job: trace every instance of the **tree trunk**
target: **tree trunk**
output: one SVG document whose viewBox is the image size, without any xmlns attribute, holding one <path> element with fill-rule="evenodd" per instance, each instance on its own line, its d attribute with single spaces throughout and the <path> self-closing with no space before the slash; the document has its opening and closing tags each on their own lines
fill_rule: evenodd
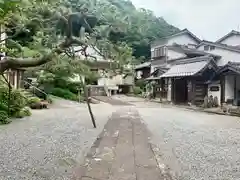
<svg viewBox="0 0 240 180">
<path fill-rule="evenodd" d="M 94 116 L 90 105 L 90 100 L 88 94 L 88 90 L 85 84 L 86 83 L 83 83 L 84 89 L 85 98 L 87 103 L 89 113 L 93 124 L 93 127 L 96 128 L 96 124 Z"/>
</svg>

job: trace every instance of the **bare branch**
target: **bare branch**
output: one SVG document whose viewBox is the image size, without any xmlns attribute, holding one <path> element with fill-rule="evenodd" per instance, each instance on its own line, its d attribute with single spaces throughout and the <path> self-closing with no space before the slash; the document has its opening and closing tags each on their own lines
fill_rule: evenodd
<svg viewBox="0 0 240 180">
<path fill-rule="evenodd" d="M 4 57 L 4 59 L 0 61 L 0 74 L 1 74 L 6 70 L 10 68 L 13 69 L 28 67 L 33 67 L 41 65 L 46 63 L 52 60 L 56 53 L 57 54 L 61 54 L 65 48 L 66 48 L 72 45 L 73 41 L 70 39 L 66 38 L 66 40 L 60 44 L 57 48 L 54 49 L 50 52 L 46 54 L 36 58 L 20 58 L 8 57 Z"/>
<path fill-rule="evenodd" d="M 10 68 L 12 69 L 19 68 L 29 67 L 33 67 L 44 64 L 52 59 L 55 53 L 56 52 L 52 52 L 48 54 L 37 58 L 20 58 L 6 57 L 1 61 L 0 62 L 0 73 L 2 73 L 6 70 Z"/>
</svg>

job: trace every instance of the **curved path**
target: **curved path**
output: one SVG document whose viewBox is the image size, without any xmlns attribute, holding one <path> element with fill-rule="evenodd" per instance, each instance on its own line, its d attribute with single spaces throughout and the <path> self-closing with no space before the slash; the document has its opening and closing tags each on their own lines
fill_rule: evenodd
<svg viewBox="0 0 240 180">
<path fill-rule="evenodd" d="M 116 108 L 104 103 L 92 105 L 98 128 L 93 130 L 91 121 L 85 104 L 80 104 L 64 100 L 55 100 L 55 104 L 51 109 L 45 110 L 39 110 L 33 111 L 33 115 L 30 117 L 15 121 L 8 125 L 0 126 L 0 180 L 17 180 L 26 179 L 33 180 L 37 179 L 42 180 L 56 180 L 60 179 L 64 180 L 71 179 L 73 174 L 72 169 L 80 162 L 91 146 L 103 128 L 111 114 L 115 111 Z"/>
</svg>

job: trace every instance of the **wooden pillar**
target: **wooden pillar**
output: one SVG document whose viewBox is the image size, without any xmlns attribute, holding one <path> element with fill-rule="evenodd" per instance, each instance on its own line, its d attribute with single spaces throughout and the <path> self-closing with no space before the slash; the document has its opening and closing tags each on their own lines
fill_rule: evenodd
<svg viewBox="0 0 240 180">
<path fill-rule="evenodd" d="M 235 74 L 234 77 L 234 101 L 238 98 L 237 95 L 237 84 L 236 86 L 237 82 L 237 78 Z"/>
<path fill-rule="evenodd" d="M 221 97 L 220 103 L 222 104 L 225 103 L 225 76 L 221 76 L 220 79 L 221 93 L 220 91 Z"/>
<path fill-rule="evenodd" d="M 196 92 L 196 83 L 193 79 L 192 81 L 192 96 L 191 103 L 194 104 L 195 104 Z"/>
<path fill-rule="evenodd" d="M 187 99 L 189 103 L 192 103 L 193 95 L 192 81 L 191 79 L 189 80 L 187 80 L 187 92 L 188 90 L 187 95 Z"/>
<path fill-rule="evenodd" d="M 171 100 L 174 104 L 176 102 L 176 98 L 175 87 L 175 79 L 173 78 L 172 77 L 170 81 L 171 93 Z"/>
</svg>

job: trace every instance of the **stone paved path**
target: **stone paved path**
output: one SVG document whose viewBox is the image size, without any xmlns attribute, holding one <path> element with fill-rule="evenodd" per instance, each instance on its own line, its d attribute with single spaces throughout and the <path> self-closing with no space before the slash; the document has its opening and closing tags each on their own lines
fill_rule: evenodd
<svg viewBox="0 0 240 180">
<path fill-rule="evenodd" d="M 165 169 L 168 168 L 174 179 L 179 180 L 240 180 L 240 118 L 210 114 L 173 107 L 166 106 L 158 103 L 146 102 L 141 98 L 118 96 L 118 98 L 128 103 L 134 104 L 139 113 L 151 132 L 151 142 L 155 145 L 153 149 L 160 162 L 165 164 L 161 166 Z"/>
<path fill-rule="evenodd" d="M 59 99 L 55 99 L 55 103 L 51 109 L 45 110 L 39 110 L 33 111 L 33 116 L 14 121 L 10 124 L 5 126 L 0 126 L 0 180 L 72 180 L 72 170 L 77 164 L 82 162 L 82 158 L 88 152 L 95 140 L 102 131 L 112 113 L 116 111 L 112 106 L 104 103 L 98 104 L 92 104 L 93 112 L 96 118 L 97 129 L 93 128 L 87 109 L 87 105 Z"/>
<path fill-rule="evenodd" d="M 105 96 L 94 96 L 93 98 L 102 102 L 104 102 L 110 104 L 114 106 L 133 106 L 133 104 L 122 101 L 120 100 L 122 99 L 116 99 L 111 97 Z"/>
<path fill-rule="evenodd" d="M 104 130 L 96 141 L 94 145 L 91 149 L 87 156 L 84 164 L 75 170 L 75 179 L 80 180 L 157 180 L 166 179 L 172 179 L 166 175 L 162 175 L 159 168 L 153 152 L 149 143 L 149 134 L 147 130 L 145 125 L 142 123 L 137 111 L 133 109 L 124 107 L 126 108 L 121 109 L 114 113 L 111 118 L 105 126 Z"/>
</svg>

